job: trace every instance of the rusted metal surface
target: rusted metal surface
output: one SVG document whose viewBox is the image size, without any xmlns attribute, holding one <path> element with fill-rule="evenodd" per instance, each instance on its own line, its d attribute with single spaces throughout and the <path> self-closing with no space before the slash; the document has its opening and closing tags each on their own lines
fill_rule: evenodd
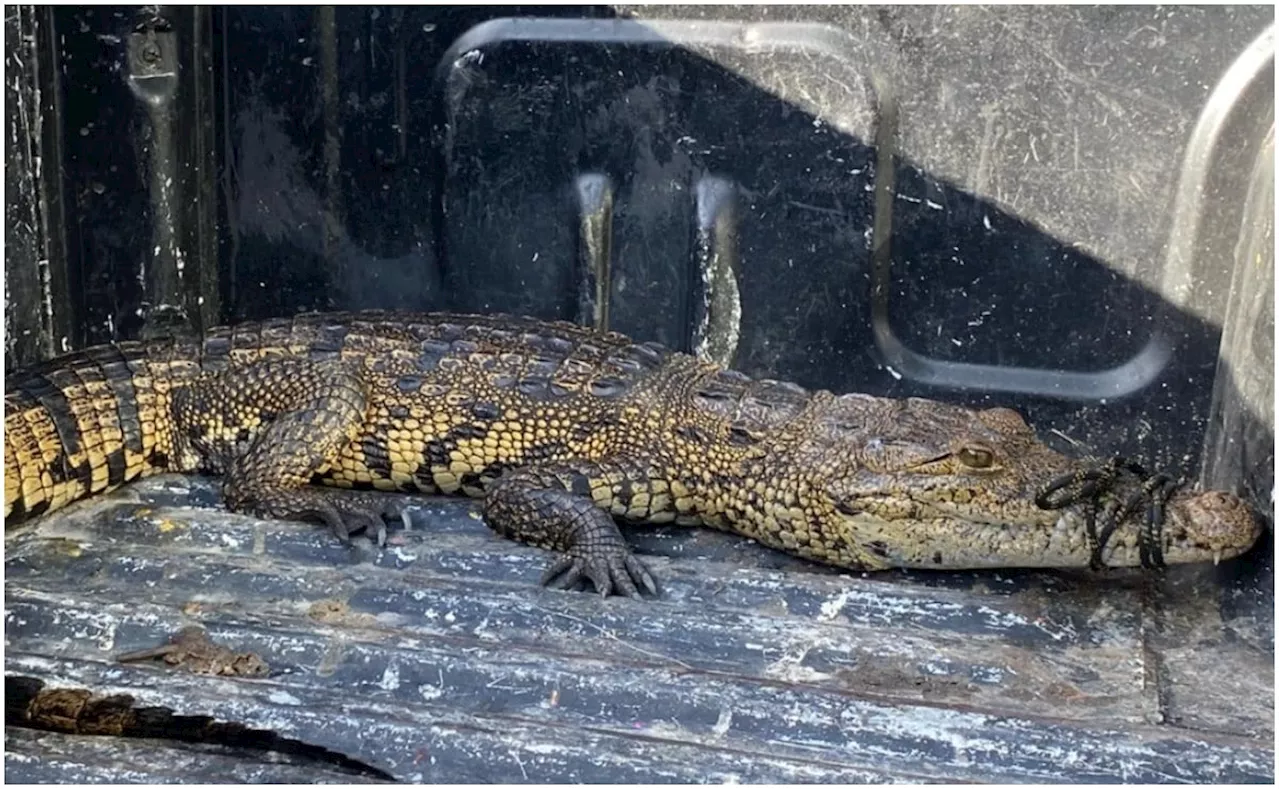
<svg viewBox="0 0 1280 789">
<path fill-rule="evenodd" d="M 414 529 L 396 536 L 384 552 L 340 546 L 321 528 L 256 520 L 219 511 L 212 482 L 171 477 L 154 480 L 6 534 L 6 674 L 106 694 L 127 693 L 143 705 L 233 722 L 332 751 L 401 780 L 462 782 L 873 781 L 1271 781 L 1274 771 L 1271 636 L 1223 615 L 1227 568 L 1172 573 L 1154 581 L 1136 573 L 906 574 L 842 575 L 706 530 L 636 529 L 630 536 L 665 586 L 662 599 L 644 602 L 538 589 L 546 554 L 492 536 L 469 501 L 428 498 L 413 513 Z M 206 780 L 223 775 L 241 778 L 344 780 L 325 764 L 274 766 L 262 755 L 218 754 L 238 766 L 216 774 L 192 769 L 191 746 L 9 730 L 8 780 L 81 780 L 100 766 L 106 779 L 137 780 Z M 272 669 L 266 678 L 205 676 L 113 660 L 118 653 L 153 647 L 189 625 L 201 625 L 221 646 L 259 655 Z"/>
</svg>

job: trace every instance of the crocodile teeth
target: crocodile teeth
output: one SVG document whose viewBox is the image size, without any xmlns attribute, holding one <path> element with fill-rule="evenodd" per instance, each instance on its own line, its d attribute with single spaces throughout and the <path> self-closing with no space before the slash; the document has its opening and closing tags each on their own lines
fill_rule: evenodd
<svg viewBox="0 0 1280 789">
<path fill-rule="evenodd" d="M 1213 562 L 1216 567 L 1218 565 L 1222 557 L 1222 550 L 1215 550 L 1213 554 Z"/>
</svg>

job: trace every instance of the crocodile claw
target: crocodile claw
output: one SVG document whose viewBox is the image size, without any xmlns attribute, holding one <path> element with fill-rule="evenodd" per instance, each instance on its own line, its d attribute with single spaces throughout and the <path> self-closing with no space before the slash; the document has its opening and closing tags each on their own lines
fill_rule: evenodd
<svg viewBox="0 0 1280 789">
<path fill-rule="evenodd" d="M 388 521 L 407 524 L 406 505 L 400 499 L 382 494 L 366 494 L 305 488 L 276 498 L 271 505 L 248 508 L 256 514 L 282 519 L 322 521 L 341 543 L 350 544 L 350 534 L 362 531 L 380 548 L 385 546 Z"/>
<path fill-rule="evenodd" d="M 315 512 L 329 527 L 334 536 L 342 543 L 349 544 L 351 533 L 363 530 L 380 548 L 384 545 L 386 536 L 386 523 L 377 512 L 360 508 L 351 508 L 341 511 L 337 508 L 329 506 L 320 508 Z"/>
<path fill-rule="evenodd" d="M 374 541 L 378 548 L 385 547 L 388 525 L 388 520 L 407 527 L 408 519 L 405 506 L 400 500 L 390 497 L 378 496 L 376 500 L 355 499 L 349 502 L 343 502 L 339 495 L 334 501 L 337 519 L 324 518 L 340 541 L 348 543 L 350 532 L 363 528 L 367 537 Z"/>
<path fill-rule="evenodd" d="M 586 557 L 563 555 L 552 564 L 543 575 L 540 584 L 551 589 L 571 589 L 588 579 L 603 598 L 612 593 L 631 598 L 642 597 L 637 584 L 654 597 L 658 594 L 658 587 L 652 575 L 642 562 L 629 553 L 617 552 L 606 554 L 596 553 Z"/>
</svg>

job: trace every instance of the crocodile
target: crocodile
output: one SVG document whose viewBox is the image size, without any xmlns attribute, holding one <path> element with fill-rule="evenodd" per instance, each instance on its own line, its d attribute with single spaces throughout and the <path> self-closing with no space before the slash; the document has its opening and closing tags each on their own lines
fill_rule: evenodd
<svg viewBox="0 0 1280 789">
<path fill-rule="evenodd" d="M 1189 490 L 1128 462 L 1070 458 L 1046 446 L 1016 411 L 1003 407 L 974 409 L 932 400 L 811 391 L 787 382 L 753 378 L 690 355 L 569 323 L 518 317 L 369 311 L 310 314 L 216 328 L 197 338 L 121 342 L 69 353 L 5 377 L 5 524 L 17 523 L 149 475 L 172 472 L 219 475 L 227 509 L 262 518 L 325 522 L 341 540 L 363 530 L 382 546 L 388 523 L 405 518 L 405 493 L 482 496 L 482 517 L 497 533 L 556 553 L 541 582 L 554 588 L 594 587 L 601 595 L 657 593 L 654 575 L 629 549 L 617 522 L 696 524 L 726 530 L 804 558 L 849 569 L 925 568 L 950 569 L 1150 566 L 1229 559 L 1250 549 L 1261 530 L 1245 502 L 1226 492 Z"/>
</svg>

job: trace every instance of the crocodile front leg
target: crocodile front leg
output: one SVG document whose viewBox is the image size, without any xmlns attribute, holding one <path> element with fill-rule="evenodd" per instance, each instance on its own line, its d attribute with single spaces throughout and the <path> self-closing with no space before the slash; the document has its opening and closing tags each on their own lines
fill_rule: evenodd
<svg viewBox="0 0 1280 789">
<path fill-rule="evenodd" d="M 603 597 L 613 592 L 630 597 L 639 597 L 638 584 L 651 594 L 657 595 L 657 586 L 650 572 L 630 551 L 615 521 L 601 506 L 609 506 L 613 499 L 611 477 L 624 476 L 606 463 L 578 462 L 526 467 L 507 472 L 491 485 L 484 499 L 484 519 L 498 534 L 560 553 L 560 557 L 548 568 L 541 581 L 543 585 L 558 589 L 572 588 L 585 576 Z"/>
<path fill-rule="evenodd" d="M 188 440 L 204 469 L 223 474 L 223 493 L 229 510 L 285 520 L 319 520 L 328 525 L 340 540 L 347 541 L 351 532 L 363 529 L 381 545 L 385 542 L 386 518 L 401 518 L 400 501 L 383 493 L 328 490 L 310 485 L 313 476 L 338 460 L 340 451 L 364 430 L 368 399 L 367 388 L 357 372 L 339 363 L 315 363 L 302 360 L 266 360 L 198 379 L 175 395 L 175 427 Z"/>
</svg>

